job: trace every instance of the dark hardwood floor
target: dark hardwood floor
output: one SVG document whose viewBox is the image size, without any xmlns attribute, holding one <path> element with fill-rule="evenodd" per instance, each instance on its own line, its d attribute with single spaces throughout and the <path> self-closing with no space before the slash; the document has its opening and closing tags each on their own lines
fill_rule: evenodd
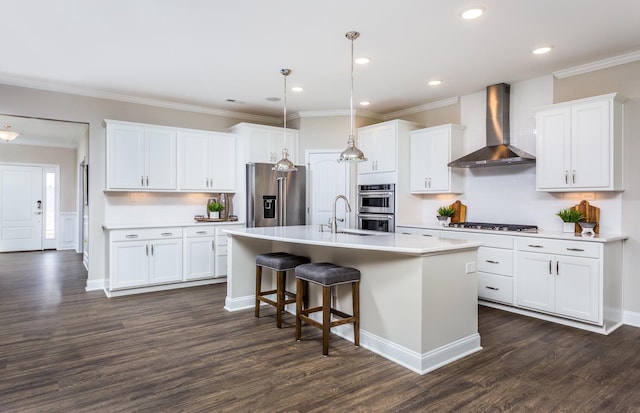
<svg viewBox="0 0 640 413">
<path fill-rule="evenodd" d="M 0 254 L 0 412 L 210 412 L 227 411 L 350 412 L 354 411 L 443 412 L 640 412 L 640 329 L 624 326 L 608 337 L 492 309 L 481 307 L 479 323 L 484 350 L 426 375 L 421 376 L 333 335 L 328 359 L 321 356 L 321 335 L 318 329 L 304 328 L 302 342 L 294 341 L 294 318 L 286 314 L 284 328 L 277 330 L 273 309 L 263 309 L 263 318 L 255 319 L 252 310 L 229 313 L 223 309 L 226 284 L 108 299 L 102 292 L 84 292 L 86 274 L 79 254 L 65 251 Z"/>
</svg>

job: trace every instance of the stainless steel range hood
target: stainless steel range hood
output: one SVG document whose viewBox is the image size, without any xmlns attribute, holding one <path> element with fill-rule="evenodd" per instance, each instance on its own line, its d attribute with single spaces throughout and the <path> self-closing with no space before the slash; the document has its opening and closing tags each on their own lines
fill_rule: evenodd
<svg viewBox="0 0 640 413">
<path fill-rule="evenodd" d="M 486 108 L 486 146 L 449 163 L 448 166 L 466 168 L 488 166 L 523 164 L 535 164 L 535 156 L 510 145 L 509 112 L 510 88 L 508 84 L 502 83 L 487 87 Z"/>
</svg>

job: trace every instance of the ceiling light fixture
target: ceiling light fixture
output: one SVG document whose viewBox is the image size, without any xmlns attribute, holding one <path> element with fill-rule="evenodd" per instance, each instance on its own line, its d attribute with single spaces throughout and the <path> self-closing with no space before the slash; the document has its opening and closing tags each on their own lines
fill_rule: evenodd
<svg viewBox="0 0 640 413">
<path fill-rule="evenodd" d="M 356 147 L 355 143 L 354 122 L 353 95 L 354 73 L 354 42 L 360 35 L 360 33 L 355 31 L 351 31 L 346 33 L 345 37 L 351 41 L 351 80 L 350 103 L 350 134 L 348 138 L 347 147 L 340 155 L 337 162 L 358 162 L 367 161 L 367 159 L 362 151 Z"/>
<path fill-rule="evenodd" d="M 545 46 L 537 48 L 533 50 L 532 49 L 532 53 L 538 55 L 545 54 L 551 51 L 552 47 L 553 46 Z"/>
<path fill-rule="evenodd" d="M 11 125 L 4 125 L 4 129 L 0 131 L 0 139 L 5 140 L 3 141 L 9 142 L 17 138 L 20 134 L 21 133 L 11 131 Z"/>
<path fill-rule="evenodd" d="M 428 85 L 431 86 L 437 86 L 442 84 L 442 80 L 432 80 L 428 82 Z"/>
<path fill-rule="evenodd" d="M 283 158 L 276 163 L 273 167 L 272 170 L 279 172 L 284 172 L 297 171 L 296 167 L 288 158 L 288 151 L 286 147 L 287 133 L 286 123 L 287 121 L 287 114 L 286 103 L 287 89 L 286 82 L 287 76 L 291 73 L 291 69 L 281 69 L 280 72 L 284 77 L 284 110 L 283 133 L 283 147 L 282 154 Z"/>
<path fill-rule="evenodd" d="M 356 65 L 357 64 L 368 64 L 370 61 L 370 59 L 366 57 L 362 57 L 355 60 Z"/>
<path fill-rule="evenodd" d="M 370 101 L 361 101 L 360 104 L 362 106 L 367 106 L 371 105 L 372 102 Z"/>
<path fill-rule="evenodd" d="M 461 17 L 466 20 L 472 20 L 478 18 L 483 15 L 485 11 L 484 8 L 480 7 L 476 7 L 466 10 L 461 13 Z"/>
<path fill-rule="evenodd" d="M 294 92 L 302 92 L 304 90 L 303 87 L 297 86 L 293 87 L 290 89 Z"/>
</svg>

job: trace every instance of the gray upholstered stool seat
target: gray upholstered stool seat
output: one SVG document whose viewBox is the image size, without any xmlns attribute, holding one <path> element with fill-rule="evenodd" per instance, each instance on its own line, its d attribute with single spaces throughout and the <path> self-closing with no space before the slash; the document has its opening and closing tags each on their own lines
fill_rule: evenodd
<svg viewBox="0 0 640 413">
<path fill-rule="evenodd" d="M 323 333 L 323 355 L 328 356 L 330 328 L 343 324 L 352 323 L 354 328 L 354 344 L 359 347 L 359 293 L 360 271 L 355 268 L 339 266 L 331 263 L 321 262 L 323 263 L 312 263 L 299 265 L 295 270 L 296 278 L 296 339 L 301 340 L 301 325 L 303 320 L 309 324 L 321 329 Z M 331 308 L 331 286 L 350 283 L 352 288 L 352 314 L 348 314 L 335 308 Z M 313 283 L 322 286 L 322 305 L 308 309 L 308 283 Z M 317 311 L 322 311 L 322 323 L 308 316 Z M 336 316 L 332 322 L 332 314 Z"/>
<path fill-rule="evenodd" d="M 294 303 L 297 295 L 286 290 L 286 271 L 292 270 L 301 264 L 309 263 L 308 257 L 294 255 L 284 252 L 272 252 L 256 255 L 256 279 L 255 302 L 255 317 L 259 317 L 260 313 L 260 303 L 264 302 L 276 307 L 277 315 L 276 313 L 277 327 L 280 328 L 282 324 L 282 315 L 285 305 Z M 262 291 L 262 271 L 263 267 L 276 271 L 276 289 L 272 290 Z M 276 294 L 276 299 L 274 300 L 266 296 Z"/>
</svg>

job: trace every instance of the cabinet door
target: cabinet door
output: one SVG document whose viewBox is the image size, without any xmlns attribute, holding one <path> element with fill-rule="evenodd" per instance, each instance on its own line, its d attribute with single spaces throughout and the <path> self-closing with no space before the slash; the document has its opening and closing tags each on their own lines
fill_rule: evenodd
<svg viewBox="0 0 640 413">
<path fill-rule="evenodd" d="M 416 193 L 423 193 L 430 190 L 430 182 L 429 163 L 425 159 L 431 151 L 431 144 L 428 133 L 412 133 L 411 135 L 410 172 L 410 191 Z"/>
<path fill-rule="evenodd" d="M 595 259 L 568 257 L 559 256 L 557 263 L 557 273 L 555 277 L 556 290 L 555 295 L 556 295 L 555 312 L 561 315 L 567 316 L 594 322 L 601 322 L 600 315 L 600 287 L 599 261 Z"/>
<path fill-rule="evenodd" d="M 611 154 L 612 148 L 610 126 L 610 101 L 600 101 L 574 105 L 571 109 L 571 131 L 572 137 L 571 154 L 572 158 L 571 183 L 574 188 L 606 188 L 612 185 L 612 180 L 610 164 L 612 158 Z"/>
<path fill-rule="evenodd" d="M 207 190 L 209 182 L 209 136 L 203 133 L 189 132 L 181 132 L 179 136 L 180 148 L 180 189 L 195 190 Z"/>
<path fill-rule="evenodd" d="M 516 301 L 519 306 L 550 312 L 554 311 L 555 294 L 554 277 L 552 274 L 554 261 L 554 257 L 548 254 L 544 254 L 523 252 L 516 252 L 516 283 L 517 297 Z"/>
<path fill-rule="evenodd" d="M 145 185 L 145 144 L 144 129 L 141 127 L 126 125 L 109 124 L 107 127 L 107 147 L 108 151 L 107 168 L 107 187 L 111 189 L 142 189 Z"/>
<path fill-rule="evenodd" d="M 169 130 L 161 129 L 145 128 L 145 137 L 146 169 L 145 186 L 149 189 L 171 189 L 175 190 L 177 187 L 177 166 L 176 143 L 176 132 Z"/>
<path fill-rule="evenodd" d="M 149 281 L 149 270 L 148 261 L 149 247 L 147 241 L 129 241 L 125 242 L 116 242 L 112 243 L 111 258 L 111 282 L 110 289 L 114 289 L 134 287 L 146 285 Z"/>
<path fill-rule="evenodd" d="M 182 238 L 178 239 L 173 239 L 153 240 L 149 241 L 150 247 L 150 262 L 149 279 L 150 283 L 162 283 L 178 281 L 182 281 Z"/>
<path fill-rule="evenodd" d="M 185 269 L 185 280 L 198 279 L 212 277 L 214 276 L 214 243 L 215 237 L 191 237 L 186 240 L 187 246 L 186 244 Z"/>
<path fill-rule="evenodd" d="M 272 133 L 268 130 L 260 128 L 251 128 L 249 131 L 249 160 L 247 161 L 258 163 L 275 163 L 279 159 L 276 159 L 277 155 L 272 149 Z"/>
<path fill-rule="evenodd" d="M 235 138 L 231 135 L 214 134 L 210 138 L 210 176 L 211 180 L 210 189 L 214 191 L 225 192 L 235 192 Z"/>
<path fill-rule="evenodd" d="M 571 112 L 569 107 L 565 107 L 538 112 L 536 116 L 536 153 L 537 157 L 536 168 L 537 189 L 551 189 L 568 188 L 571 184 Z"/>
<path fill-rule="evenodd" d="M 448 166 L 450 155 L 450 129 L 435 129 L 429 133 L 429 144 L 428 151 L 424 154 L 425 158 L 424 162 L 428 165 L 430 181 L 430 190 L 436 192 L 446 192 L 450 190 L 450 170 Z"/>
<path fill-rule="evenodd" d="M 359 131 L 357 146 L 363 151 L 368 160 L 358 164 L 358 172 L 361 174 L 371 173 L 392 172 L 396 171 L 396 147 L 397 133 L 395 124 L 387 124 L 379 126 L 372 127 Z"/>
</svg>

